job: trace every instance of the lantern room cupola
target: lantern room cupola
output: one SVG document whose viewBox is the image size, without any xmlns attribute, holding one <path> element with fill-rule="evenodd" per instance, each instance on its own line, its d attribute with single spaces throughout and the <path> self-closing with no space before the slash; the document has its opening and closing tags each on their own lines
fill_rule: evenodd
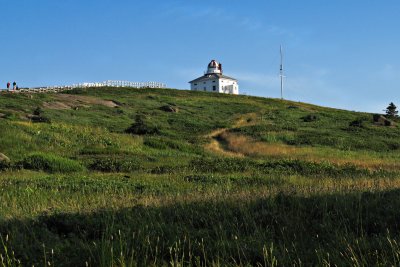
<svg viewBox="0 0 400 267">
<path fill-rule="evenodd" d="M 211 74 L 215 73 L 222 74 L 222 64 L 219 63 L 215 60 L 210 60 L 212 61 L 208 64 L 207 73 L 205 74 Z"/>
</svg>

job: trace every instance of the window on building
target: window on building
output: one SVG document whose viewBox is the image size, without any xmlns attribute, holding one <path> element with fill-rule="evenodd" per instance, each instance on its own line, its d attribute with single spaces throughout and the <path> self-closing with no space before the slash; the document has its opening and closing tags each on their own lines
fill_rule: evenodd
<svg viewBox="0 0 400 267">
<path fill-rule="evenodd" d="M 213 91 L 216 91 L 216 86 L 213 86 Z"/>
<path fill-rule="evenodd" d="M 197 84 L 198 83 L 194 83 L 195 87 Z"/>
<path fill-rule="evenodd" d="M 206 84 L 206 82 L 203 82 L 203 84 Z"/>
<path fill-rule="evenodd" d="M 206 87 L 204 87 L 204 91 L 206 91 Z"/>
<path fill-rule="evenodd" d="M 214 83 L 217 81 L 214 81 L 216 80 L 212 81 Z"/>
</svg>

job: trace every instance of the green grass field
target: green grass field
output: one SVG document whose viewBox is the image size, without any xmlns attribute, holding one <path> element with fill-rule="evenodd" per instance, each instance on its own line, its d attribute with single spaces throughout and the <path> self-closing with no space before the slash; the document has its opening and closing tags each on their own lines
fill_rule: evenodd
<svg viewBox="0 0 400 267">
<path fill-rule="evenodd" d="M 0 151 L 11 160 L 0 162 L 0 261 L 3 266 L 391 266 L 400 266 L 400 127 L 396 125 L 386 126 L 373 122 L 373 114 L 352 112 L 302 103 L 247 96 L 237 96 L 165 89 L 97 88 L 93 89 L 76 89 L 63 94 L 0 94 Z"/>
</svg>

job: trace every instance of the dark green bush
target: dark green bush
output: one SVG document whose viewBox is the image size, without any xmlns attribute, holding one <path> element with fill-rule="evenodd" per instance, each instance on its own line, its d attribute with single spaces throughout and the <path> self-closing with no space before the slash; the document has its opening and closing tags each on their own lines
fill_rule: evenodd
<svg viewBox="0 0 400 267">
<path fill-rule="evenodd" d="M 7 170 L 11 168 L 11 163 L 8 161 L 0 161 L 0 171 L 2 171 Z"/>
<path fill-rule="evenodd" d="M 166 112 L 170 112 L 174 113 L 178 112 L 178 108 L 176 106 L 168 105 L 163 105 L 165 106 L 161 106 L 159 109 Z"/>
<path fill-rule="evenodd" d="M 156 134 L 160 133 L 159 132 L 159 130 L 157 126 L 151 124 L 150 122 L 146 121 L 146 119 L 145 117 L 141 115 L 137 115 L 135 118 L 135 122 L 127 129 L 124 131 L 127 133 L 139 135 Z"/>
<path fill-rule="evenodd" d="M 66 173 L 80 171 L 84 169 L 82 165 L 78 162 L 70 159 L 50 154 L 39 153 L 35 153 L 30 155 L 22 160 L 21 164 L 25 169 L 36 170 L 41 170 L 53 173 L 57 172 Z"/>
<path fill-rule="evenodd" d="M 350 122 L 349 125 L 351 127 L 355 127 L 362 128 L 364 127 L 363 123 L 363 119 L 358 118 L 358 119 L 355 120 Z"/>
<path fill-rule="evenodd" d="M 42 108 L 41 107 L 37 107 L 33 112 L 33 115 L 40 116 L 43 112 Z"/>
<path fill-rule="evenodd" d="M 33 112 L 33 114 L 34 115 L 30 116 L 30 120 L 35 123 L 50 123 L 51 121 L 48 117 L 44 116 L 43 115 L 43 111 L 41 107 L 37 107 Z"/>
<path fill-rule="evenodd" d="M 318 119 L 316 115 L 314 114 L 310 114 L 308 115 L 307 115 L 302 118 L 304 122 L 312 122 L 317 120 Z"/>
<path fill-rule="evenodd" d="M 35 123 L 50 123 L 51 121 L 48 117 L 40 116 L 35 116 L 37 115 L 31 117 L 31 121 Z"/>
</svg>

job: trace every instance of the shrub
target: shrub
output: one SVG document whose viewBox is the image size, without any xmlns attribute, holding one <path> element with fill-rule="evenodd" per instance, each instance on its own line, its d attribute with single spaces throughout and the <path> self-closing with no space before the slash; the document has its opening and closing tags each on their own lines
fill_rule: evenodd
<svg viewBox="0 0 400 267">
<path fill-rule="evenodd" d="M 364 127 L 363 122 L 364 121 L 360 118 L 357 119 L 349 123 L 350 128 L 351 127 L 355 127 L 362 128 Z"/>
<path fill-rule="evenodd" d="M 11 168 L 11 163 L 8 161 L 0 161 L 0 171 L 2 171 L 7 170 Z"/>
<path fill-rule="evenodd" d="M 317 116 L 313 114 L 308 114 L 310 115 L 305 116 L 302 118 L 304 122 L 312 122 L 317 120 Z"/>
<path fill-rule="evenodd" d="M 43 111 L 41 107 L 37 107 L 33 112 L 33 115 L 30 116 L 31 121 L 35 123 L 49 123 L 52 121 L 47 117 L 43 116 Z"/>
<path fill-rule="evenodd" d="M 33 112 L 33 115 L 40 116 L 43 112 L 42 108 L 41 107 L 37 107 Z"/>
<path fill-rule="evenodd" d="M 32 122 L 37 123 L 50 123 L 51 121 L 48 117 L 40 116 L 32 116 L 31 119 Z"/>
<path fill-rule="evenodd" d="M 127 129 L 124 131 L 127 133 L 139 135 L 153 134 L 157 134 L 159 133 L 159 129 L 157 127 L 146 121 L 145 122 L 145 117 L 141 115 L 137 115 L 135 118 L 135 122 Z"/>
<path fill-rule="evenodd" d="M 21 164 L 25 169 L 36 170 L 41 170 L 53 173 L 57 172 L 66 173 L 79 171 L 83 171 L 83 166 L 79 163 L 73 160 L 50 154 L 36 153 L 30 155 L 22 160 Z"/>
<path fill-rule="evenodd" d="M 286 107 L 289 109 L 298 109 L 298 107 L 296 106 L 291 105 L 291 106 Z"/>
<path fill-rule="evenodd" d="M 178 112 L 178 108 L 171 105 L 165 105 L 161 107 L 160 106 L 160 110 L 167 112 L 171 112 L 174 113 Z"/>
</svg>

